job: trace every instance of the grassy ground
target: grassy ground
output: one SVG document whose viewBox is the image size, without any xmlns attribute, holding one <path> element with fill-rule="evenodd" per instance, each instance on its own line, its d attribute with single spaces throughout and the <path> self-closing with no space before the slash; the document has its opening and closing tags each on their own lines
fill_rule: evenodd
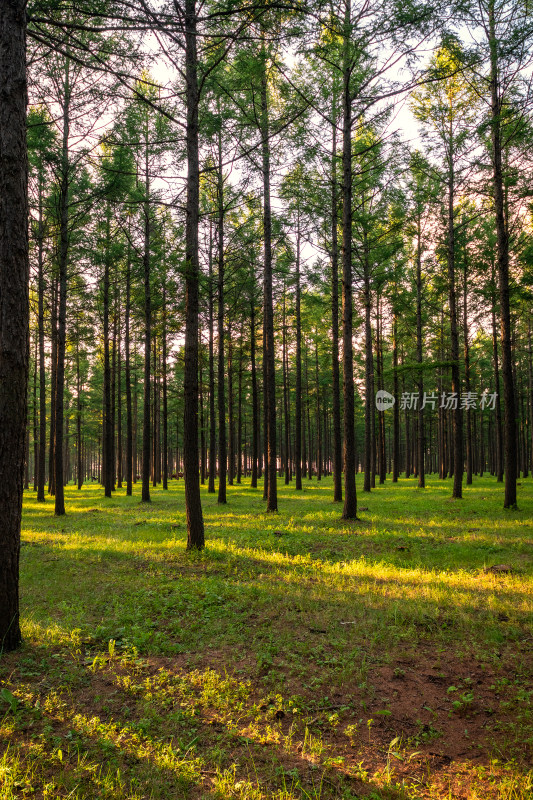
<svg viewBox="0 0 533 800">
<path fill-rule="evenodd" d="M 0 798 L 65 798 L 253 800 L 452 798 L 530 800 L 533 796 L 533 593 L 533 481 L 522 480 L 519 511 L 502 510 L 502 489 L 490 478 L 476 481 L 461 501 L 452 501 L 450 483 L 430 479 L 424 492 L 408 479 L 360 495 L 361 521 L 349 524 L 340 520 L 341 509 L 331 502 L 331 481 L 306 482 L 303 494 L 280 485 L 280 514 L 266 516 L 260 493 L 246 483 L 229 489 L 227 507 L 217 507 L 216 497 L 203 494 L 208 549 L 202 554 L 187 554 L 182 480 L 167 492 L 155 490 L 151 505 L 140 505 L 140 487 L 131 499 L 122 490 L 106 502 L 98 485 L 67 489 L 67 517 L 55 519 L 51 502 L 41 505 L 26 491 L 22 551 L 23 648 L 0 658 Z"/>
</svg>

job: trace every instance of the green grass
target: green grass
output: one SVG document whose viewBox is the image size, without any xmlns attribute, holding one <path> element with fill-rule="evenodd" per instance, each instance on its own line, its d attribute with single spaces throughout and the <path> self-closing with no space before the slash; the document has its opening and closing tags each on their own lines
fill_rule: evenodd
<svg viewBox="0 0 533 800">
<path fill-rule="evenodd" d="M 203 490 L 207 550 L 187 555 L 183 486 L 173 481 L 170 491 L 154 490 L 151 505 L 141 505 L 139 485 L 130 499 L 122 489 L 107 501 L 98 485 L 66 489 L 67 516 L 54 519 L 52 502 L 37 505 L 32 492 L 25 492 L 21 580 L 24 646 L 0 659 L 0 798 L 147 798 L 188 798 L 260 800 L 454 798 L 521 800 L 533 798 L 533 696 L 532 667 L 533 481 L 521 481 L 518 512 L 502 510 L 502 488 L 491 478 L 476 480 L 462 501 L 451 501 L 451 483 L 429 478 L 427 490 L 418 490 L 412 479 L 359 495 L 361 521 L 342 522 L 340 506 L 333 504 L 331 480 L 304 482 L 303 493 L 279 483 L 279 515 L 266 515 L 261 493 L 248 485 L 229 487 L 227 507 Z M 511 571 L 489 570 L 503 564 Z"/>
</svg>

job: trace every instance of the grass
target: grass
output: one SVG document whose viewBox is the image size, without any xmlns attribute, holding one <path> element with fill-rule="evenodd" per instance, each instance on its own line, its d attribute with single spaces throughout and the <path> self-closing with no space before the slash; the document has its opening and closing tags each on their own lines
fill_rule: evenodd
<svg viewBox="0 0 533 800">
<path fill-rule="evenodd" d="M 173 481 L 170 491 L 154 490 L 152 504 L 141 505 L 139 485 L 131 499 L 121 489 L 108 501 L 97 484 L 66 490 L 67 516 L 54 519 L 52 503 L 36 504 L 33 492 L 25 492 L 21 578 L 24 646 L 0 657 L 0 798 L 67 798 L 251 800 L 408 799 L 530 800 L 533 795 L 533 630 L 533 481 L 522 480 L 519 511 L 502 510 L 502 488 L 490 477 L 465 490 L 465 500 L 452 502 L 450 481 L 429 480 L 426 491 L 405 479 L 360 496 L 361 521 L 342 522 L 340 506 L 333 505 L 331 480 L 305 482 L 303 493 L 279 484 L 279 515 L 266 515 L 260 493 L 246 483 L 228 489 L 228 505 L 220 508 L 214 496 L 203 493 L 207 548 L 202 554 L 185 553 L 186 530 L 182 481 Z"/>
</svg>

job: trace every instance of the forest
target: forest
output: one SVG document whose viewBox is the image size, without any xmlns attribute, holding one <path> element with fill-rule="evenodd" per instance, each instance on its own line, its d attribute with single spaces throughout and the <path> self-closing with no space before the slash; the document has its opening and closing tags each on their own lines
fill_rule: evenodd
<svg viewBox="0 0 533 800">
<path fill-rule="evenodd" d="M 0 12 L 0 797 L 291 800 L 525 799 L 533 797 L 532 591 L 533 495 L 533 11 L 524 0 L 426 1 L 411 0 L 5 0 Z"/>
</svg>

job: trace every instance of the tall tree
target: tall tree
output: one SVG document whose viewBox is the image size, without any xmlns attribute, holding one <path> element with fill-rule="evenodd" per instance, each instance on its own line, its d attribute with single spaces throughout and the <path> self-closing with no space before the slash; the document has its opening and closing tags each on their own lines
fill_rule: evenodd
<svg viewBox="0 0 533 800">
<path fill-rule="evenodd" d="M 21 520 L 29 358 L 29 313 L 28 290 L 29 270 L 28 247 L 28 203 L 27 194 L 28 172 L 26 137 L 26 4 L 21 0 L 11 0 L 0 5 L 0 161 L 0 501 L 2 558 L 0 562 L 0 648 L 7 651 L 16 648 L 21 640 L 19 620 L 19 565 Z"/>
</svg>

